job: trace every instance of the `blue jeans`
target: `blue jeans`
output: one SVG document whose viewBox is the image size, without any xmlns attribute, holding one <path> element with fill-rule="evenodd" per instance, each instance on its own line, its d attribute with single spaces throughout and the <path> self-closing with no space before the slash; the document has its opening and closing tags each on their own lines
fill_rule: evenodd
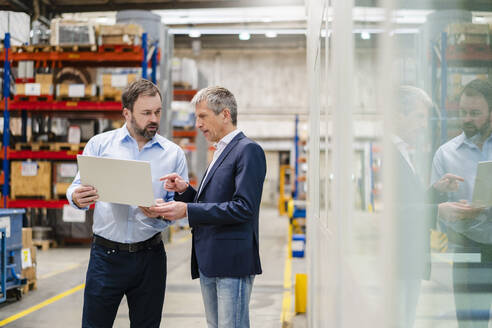
<svg viewBox="0 0 492 328">
<path fill-rule="evenodd" d="M 238 278 L 216 277 L 207 277 L 200 271 L 200 285 L 205 308 L 207 323 L 209 328 L 250 328 L 249 317 L 249 303 L 254 279 L 254 275 L 251 275 Z"/>
</svg>

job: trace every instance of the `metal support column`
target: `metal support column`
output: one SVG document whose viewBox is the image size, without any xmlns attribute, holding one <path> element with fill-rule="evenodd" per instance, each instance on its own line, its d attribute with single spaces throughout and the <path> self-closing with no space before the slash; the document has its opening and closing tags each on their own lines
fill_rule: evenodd
<svg viewBox="0 0 492 328">
<path fill-rule="evenodd" d="M 0 267 L 0 283 L 2 297 L 1 295 L 0 299 L 0 303 L 4 302 L 6 299 L 6 293 L 7 295 L 6 288 L 7 263 L 6 248 L 6 229 L 4 228 L 0 228 L 0 238 L 1 236 L 0 245 L 0 262 L 1 260 Z"/>
<path fill-rule="evenodd" d="M 8 108 L 8 104 L 10 95 L 10 64 L 8 55 L 10 47 L 10 33 L 6 33 L 4 43 L 5 58 L 4 63 L 4 82 L 3 95 L 5 103 L 4 110 L 4 118 L 3 141 L 3 147 L 4 153 L 3 164 L 4 180 L 2 192 L 3 198 L 3 207 L 7 208 L 7 198 L 9 194 L 9 190 L 10 172 L 9 167 L 8 152 L 10 137 L 10 129 L 9 125 L 10 117 Z"/>
<path fill-rule="evenodd" d="M 143 33 L 142 36 L 142 47 L 143 51 L 142 68 L 142 78 L 147 79 L 148 62 L 147 61 L 148 52 L 147 41 L 147 33 Z"/>
<path fill-rule="evenodd" d="M 441 143 L 444 143 L 447 139 L 447 111 L 446 107 L 447 91 L 447 70 L 448 70 L 446 49 L 447 47 L 447 33 L 442 31 L 441 36 L 441 95 L 440 99 L 441 115 Z"/>
<path fill-rule="evenodd" d="M 158 41 L 154 42 L 153 53 L 151 58 L 152 70 L 151 77 L 151 81 L 155 84 L 156 84 L 157 78 L 157 67 L 158 49 Z"/>
<path fill-rule="evenodd" d="M 299 137 L 298 133 L 299 117 L 300 116 L 296 115 L 295 120 L 295 134 L 294 138 L 295 156 L 294 169 L 295 167 L 294 178 L 294 188 L 293 199 L 297 199 L 298 195 L 298 181 L 299 161 Z"/>
</svg>

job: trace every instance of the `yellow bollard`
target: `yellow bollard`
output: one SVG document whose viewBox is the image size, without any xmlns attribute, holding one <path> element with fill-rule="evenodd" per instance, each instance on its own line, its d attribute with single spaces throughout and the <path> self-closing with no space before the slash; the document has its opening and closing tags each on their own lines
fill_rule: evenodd
<svg viewBox="0 0 492 328">
<path fill-rule="evenodd" d="M 307 274 L 296 274 L 296 276 L 295 281 L 296 279 L 295 288 L 295 312 L 298 313 L 304 313 L 306 312 L 307 300 Z"/>
</svg>

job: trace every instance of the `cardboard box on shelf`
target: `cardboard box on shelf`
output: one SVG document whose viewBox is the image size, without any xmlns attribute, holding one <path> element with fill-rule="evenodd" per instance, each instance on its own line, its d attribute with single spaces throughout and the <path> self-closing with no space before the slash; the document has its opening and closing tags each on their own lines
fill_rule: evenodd
<svg viewBox="0 0 492 328">
<path fill-rule="evenodd" d="M 63 83 L 56 86 L 56 94 L 57 98 L 90 98 L 96 96 L 96 85 L 92 84 L 86 84 L 88 85 L 80 84 L 67 84 Z"/>
<path fill-rule="evenodd" d="M 143 33 L 143 29 L 140 25 L 136 24 L 115 24 L 111 25 L 99 25 L 98 28 L 98 35 L 120 35 L 124 34 L 135 35 L 140 35 Z"/>
<path fill-rule="evenodd" d="M 74 162 L 53 162 L 53 189 L 55 197 L 63 196 L 64 197 L 68 188 L 73 180 L 77 173 L 77 164 Z"/>
<path fill-rule="evenodd" d="M 455 23 L 448 25 L 446 30 L 448 34 L 448 43 L 454 45 L 486 45 L 490 44 L 489 37 L 489 26 L 485 24 L 459 23 Z"/>
<path fill-rule="evenodd" d="M 53 95 L 53 84 L 49 83 L 16 83 L 15 86 L 15 95 L 36 96 L 49 95 Z"/>
<path fill-rule="evenodd" d="M 35 81 L 36 83 L 45 84 L 53 84 L 53 74 L 49 73 L 37 73 L 35 76 Z"/>
<path fill-rule="evenodd" d="M 45 199 L 51 199 L 51 162 L 45 161 L 11 161 L 11 198 L 15 199 L 18 197 L 41 197 Z"/>
<path fill-rule="evenodd" d="M 122 88 L 126 87 L 126 86 L 137 78 L 137 74 L 109 74 L 106 73 L 102 74 L 102 85 L 105 86 L 109 86 L 117 88 Z"/>
<path fill-rule="evenodd" d="M 111 100 L 120 101 L 123 91 L 127 85 L 133 81 L 137 78 L 137 74 L 102 74 L 102 83 L 101 87 L 100 100 Z"/>
<path fill-rule="evenodd" d="M 116 24 L 112 25 L 100 25 L 97 30 L 98 30 L 98 43 L 101 45 L 139 45 L 141 36 L 143 32 L 143 28 L 139 25 L 135 24 Z"/>
</svg>

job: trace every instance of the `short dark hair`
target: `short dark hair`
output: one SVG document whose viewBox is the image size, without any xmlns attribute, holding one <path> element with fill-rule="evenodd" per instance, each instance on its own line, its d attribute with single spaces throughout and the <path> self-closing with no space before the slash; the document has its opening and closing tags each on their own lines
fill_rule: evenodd
<svg viewBox="0 0 492 328">
<path fill-rule="evenodd" d="M 237 103 L 234 96 L 230 91 L 225 88 L 218 86 L 213 86 L 202 89 L 195 95 L 191 101 L 192 106 L 196 106 L 203 101 L 207 101 L 207 106 L 217 115 L 221 113 L 226 107 L 230 110 L 232 124 L 235 126 L 237 125 Z"/>
<path fill-rule="evenodd" d="M 159 88 L 153 83 L 147 79 L 139 78 L 128 85 L 123 92 L 122 97 L 122 102 L 123 108 L 127 108 L 131 111 L 133 111 L 134 102 L 135 103 L 139 96 L 148 96 L 152 97 L 158 94 L 162 101 L 162 97 Z"/>
<path fill-rule="evenodd" d="M 462 91 L 459 98 L 460 99 L 464 94 L 471 97 L 476 96 L 483 96 L 488 105 L 489 114 L 492 110 L 492 85 L 489 81 L 480 79 L 475 79 L 467 84 Z"/>
</svg>

